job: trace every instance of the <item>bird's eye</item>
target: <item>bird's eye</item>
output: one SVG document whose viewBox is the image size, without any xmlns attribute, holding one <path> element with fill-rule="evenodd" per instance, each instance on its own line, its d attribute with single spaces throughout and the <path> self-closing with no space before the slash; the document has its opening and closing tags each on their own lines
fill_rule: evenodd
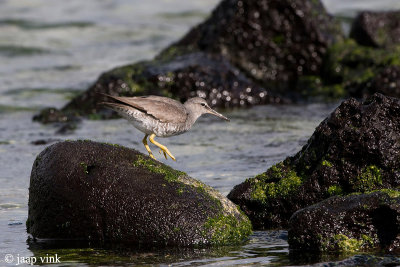
<svg viewBox="0 0 400 267">
<path fill-rule="evenodd" d="M 206 105 L 206 103 L 201 103 L 201 106 L 205 107 Z"/>
</svg>

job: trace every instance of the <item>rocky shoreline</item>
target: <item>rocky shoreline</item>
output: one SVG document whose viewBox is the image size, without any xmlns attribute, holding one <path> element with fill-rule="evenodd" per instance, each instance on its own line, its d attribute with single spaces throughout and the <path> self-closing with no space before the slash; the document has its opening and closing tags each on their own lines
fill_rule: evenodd
<svg viewBox="0 0 400 267">
<path fill-rule="evenodd" d="M 116 116 L 98 105 L 104 98 L 97 93 L 130 96 L 154 94 L 171 97 L 182 101 L 195 95 L 208 99 L 211 106 L 224 108 L 309 101 L 328 101 L 334 99 L 346 99 L 330 116 L 321 123 L 302 150 L 264 172 L 237 185 L 228 196 L 250 218 L 254 229 L 289 228 L 289 243 L 292 250 L 339 251 L 380 250 L 395 252 L 399 249 L 398 190 L 400 183 L 400 86 L 400 24 L 398 20 L 400 12 L 361 13 L 353 22 L 350 36 L 344 36 L 338 20 L 327 13 L 320 1 L 278 0 L 224 0 L 218 5 L 209 18 L 151 60 L 120 67 L 104 73 L 88 90 L 79 95 L 60 110 L 49 108 L 36 115 L 34 120 L 44 123 L 62 122 L 75 123 L 82 117 L 93 119 L 111 118 Z M 187 176 L 140 155 L 135 151 L 89 142 L 63 142 L 50 147 L 39 155 L 33 166 L 30 193 L 28 231 L 39 238 L 79 238 L 119 242 L 182 246 L 201 245 L 222 245 L 241 242 L 251 233 L 251 226 L 246 216 L 229 201 L 220 196 L 215 199 L 213 190 Z M 136 203 L 138 194 L 147 201 L 146 216 L 142 217 L 144 211 L 139 204 L 133 207 L 126 203 Z M 158 195 L 165 193 L 168 199 L 175 199 L 179 205 L 171 209 L 171 203 L 160 202 Z M 169 214 L 180 214 L 184 216 L 177 230 L 171 226 L 177 221 Z M 59 210 L 73 204 L 72 213 L 66 213 L 69 217 L 59 216 Z M 104 168 L 115 181 L 107 179 L 95 171 Z M 51 192 L 53 186 L 66 190 L 64 196 Z M 123 169 L 116 160 L 121 152 L 126 162 Z M 57 203 L 44 217 L 42 207 Z M 82 158 L 76 157 L 75 150 L 86 151 Z M 95 161 L 93 154 L 103 155 L 103 160 Z M 183 205 L 188 198 L 194 198 L 189 207 Z M 188 208 L 198 210 L 195 216 L 187 212 Z M 118 187 L 116 181 L 124 181 L 124 187 Z M 140 230 L 141 225 L 151 225 L 148 229 Z M 107 194 L 109 186 L 117 190 Z M 88 206 L 80 206 L 83 197 Z M 160 211 L 159 203 L 165 204 Z"/>
</svg>

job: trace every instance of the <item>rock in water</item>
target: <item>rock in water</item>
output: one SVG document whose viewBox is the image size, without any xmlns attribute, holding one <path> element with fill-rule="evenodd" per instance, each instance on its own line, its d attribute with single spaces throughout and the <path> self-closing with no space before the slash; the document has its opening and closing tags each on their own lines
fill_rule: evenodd
<svg viewBox="0 0 400 267">
<path fill-rule="evenodd" d="M 400 230 L 400 191 L 384 189 L 383 190 L 366 194 L 333 197 L 298 211 L 291 218 L 289 224 L 288 240 L 291 250 L 333 251 L 351 252 L 375 249 L 383 249 L 388 252 L 392 252 L 398 253 L 400 249 L 399 228 Z"/>
<path fill-rule="evenodd" d="M 367 46 L 376 47 L 388 47 L 395 46 L 400 44 L 400 11 L 381 12 L 377 12 L 365 11 L 366 12 L 361 12 L 353 22 L 350 34 L 350 37 L 354 38 L 359 44 Z"/>
<path fill-rule="evenodd" d="M 296 82 L 301 75 L 319 75 L 327 48 L 335 42 L 342 40 L 342 31 L 339 22 L 328 14 L 320 0 L 249 0 L 245 1 L 239 0 L 224 0 L 216 8 L 208 20 L 191 30 L 188 34 L 175 44 L 175 48 L 182 49 L 183 48 L 221 54 L 227 58 L 247 75 L 255 80 L 260 80 L 265 85 L 269 85 L 273 88 L 279 87 L 281 94 L 294 92 Z"/>
<path fill-rule="evenodd" d="M 207 98 L 212 106 L 227 107 L 255 105 L 259 104 L 288 102 L 301 96 L 297 86 L 299 78 L 303 76 L 318 76 L 321 72 L 324 58 L 328 48 L 333 44 L 343 39 L 340 24 L 326 12 L 320 0 L 222 0 L 207 20 L 193 29 L 179 41 L 165 49 L 153 60 L 120 67 L 104 73 L 87 91 L 76 97 L 60 111 L 52 109 L 44 110 L 33 119 L 41 122 L 62 121 L 77 115 L 93 116 L 101 110 L 103 118 L 109 116 L 96 104 L 105 100 L 95 92 L 128 96 L 153 94 L 174 97 L 182 101 L 194 96 Z"/>
<path fill-rule="evenodd" d="M 36 238 L 83 240 L 97 241 L 105 243 L 120 243 L 149 246 L 171 246 L 224 245 L 242 242 L 251 232 L 251 225 L 247 217 L 240 212 L 235 205 L 215 190 L 208 186 L 144 155 L 132 149 L 88 141 L 69 141 L 55 144 L 47 148 L 36 158 L 32 169 L 29 192 L 29 214 L 27 224 L 27 231 Z"/>
<path fill-rule="evenodd" d="M 367 192 L 378 189 L 387 188 L 397 188 L 400 184 L 400 99 L 388 97 L 376 93 L 362 104 L 354 99 L 346 100 L 326 119 L 319 125 L 305 146 L 294 156 L 288 158 L 272 167 L 265 172 L 238 185 L 229 193 L 228 198 L 240 206 L 243 211 L 249 216 L 255 229 L 262 229 L 288 226 L 288 220 L 295 211 L 323 200 L 334 195 L 343 195 L 355 192 Z"/>
</svg>

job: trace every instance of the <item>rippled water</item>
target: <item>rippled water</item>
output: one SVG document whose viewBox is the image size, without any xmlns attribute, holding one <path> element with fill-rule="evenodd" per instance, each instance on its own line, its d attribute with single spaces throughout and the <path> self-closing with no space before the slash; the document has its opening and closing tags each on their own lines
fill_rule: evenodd
<svg viewBox="0 0 400 267">
<path fill-rule="evenodd" d="M 151 58 L 164 47 L 179 38 L 192 26 L 203 20 L 217 3 L 217 0 L 186 1 L 182 0 L 159 0 L 147 1 L 109 0 L 71 1 L 51 0 L 0 0 L 0 266 L 6 265 L 4 256 L 9 253 L 15 257 L 39 256 L 58 254 L 64 264 L 95 265 L 163 264 L 188 265 L 241 265 L 264 264 L 278 265 L 299 264 L 303 262 L 289 257 L 286 231 L 256 232 L 245 246 L 190 250 L 135 251 L 112 249 L 47 249 L 39 244 L 28 244 L 25 223 L 27 216 L 28 189 L 31 166 L 36 156 L 47 145 L 35 145 L 43 140 L 50 143 L 66 139 L 88 139 L 125 145 L 146 152 L 141 143 L 142 134 L 122 120 L 102 121 L 84 120 L 75 132 L 67 135 L 57 135 L 55 126 L 38 124 L 31 121 L 32 115 L 39 109 L 50 105 L 60 107 L 95 80 L 101 72 L 120 65 Z M 264 171 L 273 164 L 298 151 L 321 121 L 333 110 L 336 104 L 311 104 L 283 106 L 261 106 L 243 110 L 230 110 L 223 113 L 232 119 L 230 123 L 209 117 L 201 118 L 191 131 L 183 135 L 159 140 L 168 147 L 177 158 L 177 162 L 166 161 L 158 154 L 160 160 L 195 177 L 216 188 L 225 194 L 246 178 Z M 324 0 L 330 12 L 348 16 L 361 9 L 387 9 L 400 8 L 399 0 L 374 1 L 368 0 L 360 1 Z"/>
</svg>

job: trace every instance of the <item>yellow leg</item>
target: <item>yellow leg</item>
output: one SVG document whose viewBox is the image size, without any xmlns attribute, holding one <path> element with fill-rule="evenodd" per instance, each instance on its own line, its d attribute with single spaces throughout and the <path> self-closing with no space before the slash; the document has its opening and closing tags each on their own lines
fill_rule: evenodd
<svg viewBox="0 0 400 267">
<path fill-rule="evenodd" d="M 149 138 L 150 142 L 159 147 L 164 153 L 165 155 L 165 153 L 169 155 L 174 161 L 176 161 L 175 157 L 171 154 L 167 147 L 162 145 L 154 140 L 155 134 L 151 134 Z"/>
<path fill-rule="evenodd" d="M 161 155 L 163 152 L 165 159 L 167 159 L 167 155 L 166 152 L 160 149 L 159 152 Z"/>
<path fill-rule="evenodd" d="M 155 158 L 150 149 L 148 145 L 147 140 L 148 134 L 146 134 L 142 141 L 145 147 L 148 152 L 150 157 L 154 159 L 155 159 Z"/>
</svg>

